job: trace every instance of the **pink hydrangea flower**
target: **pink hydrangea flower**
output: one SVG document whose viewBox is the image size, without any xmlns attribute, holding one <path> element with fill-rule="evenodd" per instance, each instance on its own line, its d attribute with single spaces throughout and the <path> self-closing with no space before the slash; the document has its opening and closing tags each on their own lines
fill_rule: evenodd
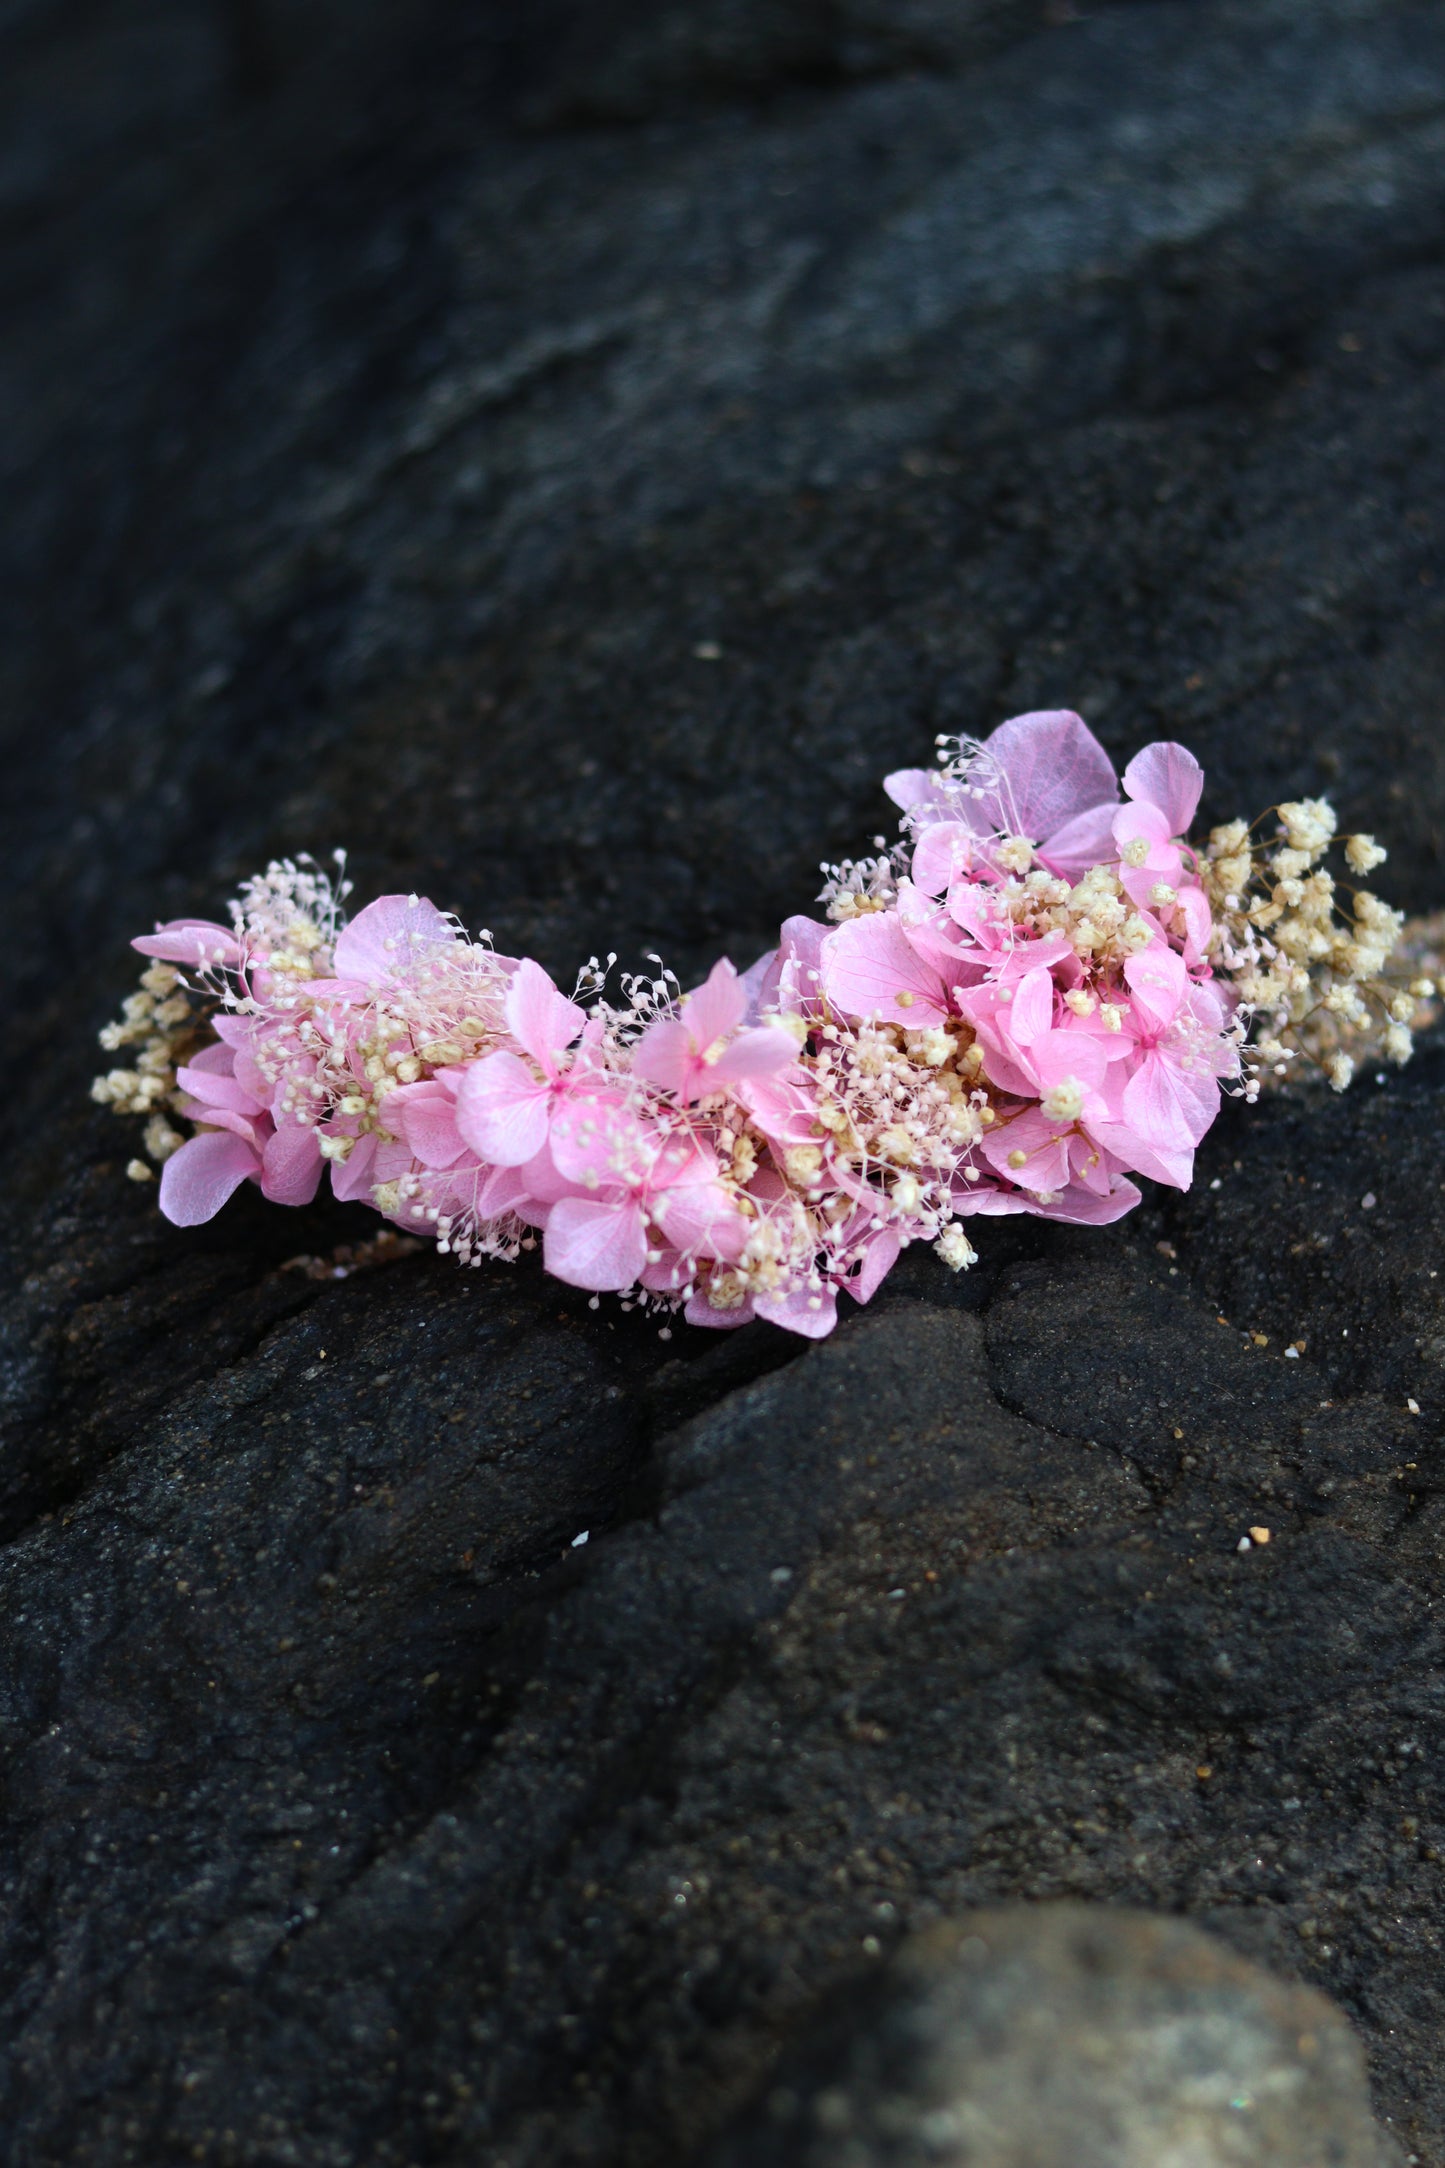
<svg viewBox="0 0 1445 2168">
<path fill-rule="evenodd" d="M 574 1086 L 567 1052 L 586 1027 L 586 1012 L 561 994 L 547 973 L 529 959 L 522 960 L 513 976 L 506 997 L 506 1029 L 527 1058 L 503 1048 L 467 1068 L 456 1096 L 456 1124 L 463 1139 L 481 1156 L 499 1165 L 517 1166 L 535 1157 L 547 1143 L 554 1111 Z"/>
<path fill-rule="evenodd" d="M 963 975 L 954 959 L 941 960 L 937 950 L 929 957 L 894 911 L 871 911 L 867 917 L 852 919 L 829 934 L 821 949 L 821 975 L 828 1002 L 847 1017 L 874 1017 L 914 1032 L 958 1014 L 952 983 Z"/>
<path fill-rule="evenodd" d="M 548 1271 L 571 1284 L 593 1290 L 626 1289 L 639 1280 L 649 1261 L 649 1227 L 654 1223 L 672 1246 L 682 1251 L 704 1244 L 738 1247 L 740 1213 L 718 1181 L 718 1162 L 710 1147 L 685 1130 L 660 1127 L 615 1101 L 577 1097 L 556 1114 L 548 1143 L 553 1163 L 571 1191 L 552 1205 L 546 1220 L 544 1257 Z"/>
<path fill-rule="evenodd" d="M 323 1162 L 316 1132 L 284 1111 L 277 1121 L 269 1103 L 235 1077 L 235 1049 L 219 1044 L 204 1050 L 178 1072 L 178 1083 L 187 1096 L 186 1112 L 206 1128 L 169 1157 L 162 1171 L 160 1208 L 177 1225 L 196 1225 L 212 1218 L 244 1180 L 255 1179 L 270 1202 L 294 1205 L 310 1203 L 319 1185 Z"/>
<path fill-rule="evenodd" d="M 1111 760 L 1087 726 L 1073 711 L 1034 711 L 1002 723 L 981 746 L 967 776 L 957 780 L 929 770 L 901 770 L 886 777 L 884 787 L 909 817 L 920 837 L 934 823 L 949 822 L 979 841 L 995 837 L 1026 837 L 1036 845 L 1041 862 L 1052 870 L 1072 877 L 1107 854 L 1119 787 Z"/>
<path fill-rule="evenodd" d="M 209 921 L 182 918 L 159 926 L 154 934 L 133 939 L 130 946 L 147 957 L 197 969 L 238 967 L 243 959 L 243 950 L 231 929 Z"/>
<path fill-rule="evenodd" d="M 644 1032 L 633 1053 L 633 1072 L 686 1105 L 744 1079 L 774 1074 L 796 1058 L 797 1042 L 782 1026 L 765 1022 L 739 1032 L 748 1010 L 749 990 L 726 957 L 715 965 L 704 985 L 683 998 L 677 1016 L 659 1019 Z"/>
<path fill-rule="evenodd" d="M 1213 986 L 1190 979 L 1182 956 L 1161 942 L 1150 947 L 1124 967 L 1131 1001 L 1122 1013 L 1109 1117 L 1093 1126 L 1098 1139 L 1132 1169 L 1175 1187 L 1188 1188 L 1195 1149 L 1219 1111 L 1220 1079 L 1236 1072 L 1237 1056 L 1224 1037 L 1225 1005 Z"/>
<path fill-rule="evenodd" d="M 458 941 L 457 926 L 428 900 L 417 896 L 389 895 L 370 903 L 343 929 L 334 946 L 335 977 L 374 988 L 412 980 L 449 955 Z"/>
</svg>

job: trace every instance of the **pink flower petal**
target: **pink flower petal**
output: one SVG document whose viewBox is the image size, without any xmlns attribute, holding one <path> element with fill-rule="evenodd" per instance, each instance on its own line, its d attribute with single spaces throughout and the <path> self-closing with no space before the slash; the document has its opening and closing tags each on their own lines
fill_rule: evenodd
<svg viewBox="0 0 1445 2168">
<path fill-rule="evenodd" d="M 570 1098 L 557 1113 L 548 1140 L 553 1161 L 560 1175 L 587 1189 L 639 1185 L 649 1181 L 661 1156 L 661 1132 L 610 1097 L 580 1093 Z"/>
<path fill-rule="evenodd" d="M 274 1129 L 270 1116 L 265 1114 L 247 1115 L 228 1109 L 203 1105 L 187 1098 L 179 1110 L 204 1129 L 222 1130 L 240 1137 L 259 1152 Z"/>
<path fill-rule="evenodd" d="M 215 964 L 232 967 L 241 963 L 243 952 L 232 931 L 213 922 L 182 919 L 162 925 L 153 935 L 135 938 L 130 946 L 146 956 L 195 968 Z"/>
<path fill-rule="evenodd" d="M 1026 1048 L 1048 1031 L 1053 1023 L 1054 989 L 1049 970 L 1037 967 L 1027 971 L 1017 984 L 1012 1002 L 998 1012 L 997 1022 L 1000 1033 L 1017 1047 Z"/>
<path fill-rule="evenodd" d="M 271 1202 L 292 1206 L 304 1205 L 313 1199 L 319 1186 L 323 1163 L 316 1129 L 288 1121 L 279 1126 L 263 1148 L 261 1185 L 263 1193 Z"/>
<path fill-rule="evenodd" d="M 985 742 L 986 761 L 979 762 L 976 779 L 984 794 L 978 803 L 990 826 L 1040 842 L 1084 812 L 1098 805 L 1118 802 L 1118 784 L 1110 757 L 1078 715 L 1070 711 L 1035 711 L 1004 721 Z"/>
<path fill-rule="evenodd" d="M 1034 1216 L 1067 1223 L 1098 1226 L 1110 1224 L 1127 1214 L 1141 1201 L 1141 1193 L 1135 1184 L 1121 1177 L 1116 1177 L 1114 1187 L 1107 1196 L 1099 1196 L 1072 1186 L 1049 1204 L 1034 1199 L 1027 1207 Z"/>
<path fill-rule="evenodd" d="M 1157 1030 L 1167 1027 L 1175 1017 L 1186 992 L 1187 976 L 1183 959 L 1163 941 L 1157 941 L 1128 959 L 1124 968 L 1124 975 L 1137 1009 Z"/>
<path fill-rule="evenodd" d="M 516 1170 L 527 1197 L 545 1210 L 563 1197 L 578 1194 L 578 1186 L 558 1170 L 549 1148 L 545 1147 Z"/>
<path fill-rule="evenodd" d="M 680 1252 L 669 1247 L 655 1260 L 649 1252 L 649 1260 L 639 1278 L 639 1283 L 651 1292 L 669 1295 L 677 1295 L 692 1282 L 693 1268 Z"/>
<path fill-rule="evenodd" d="M 958 821 L 939 821 L 922 830 L 912 857 L 911 876 L 917 888 L 929 897 L 941 896 L 962 876 L 969 875 L 974 865 L 979 839 L 969 827 Z"/>
<path fill-rule="evenodd" d="M 506 997 L 507 1026 L 514 1038 L 539 1064 L 550 1078 L 557 1075 L 564 1052 L 582 1031 L 587 1019 L 585 1011 L 561 994 L 548 974 L 530 958 L 523 958 L 511 980 Z"/>
<path fill-rule="evenodd" d="M 236 1083 L 249 1094 L 259 1108 L 269 1105 L 277 1092 L 277 1079 L 266 1075 L 248 1049 L 243 1046 L 235 1049 L 233 1074 Z"/>
<path fill-rule="evenodd" d="M 741 1033 L 703 1073 L 699 1081 L 703 1091 L 716 1087 L 716 1082 L 771 1076 L 788 1067 L 796 1058 L 798 1046 L 791 1033 L 779 1025 L 765 1024 Z M 707 1078 L 715 1080 L 710 1086 Z"/>
<path fill-rule="evenodd" d="M 1150 847 L 1145 864 L 1154 864 L 1157 855 L 1158 862 L 1178 864 L 1177 852 L 1171 859 L 1165 856 L 1169 851 L 1171 833 L 1164 813 L 1150 802 L 1128 803 L 1114 812 L 1111 825 L 1115 842 L 1121 852 L 1126 845 L 1141 839 Z"/>
<path fill-rule="evenodd" d="M 438 1082 L 430 1080 L 390 1093 L 383 1106 L 387 1126 L 404 1136 L 418 1162 L 429 1169 L 442 1170 L 453 1167 L 468 1150 L 458 1128 L 456 1098 Z"/>
<path fill-rule="evenodd" d="M 1191 1149 L 1196 1140 L 1179 1089 L 1179 1074 L 1174 1064 L 1158 1052 L 1146 1053 L 1124 1087 L 1122 1102 L 1123 1121 L 1144 1143 L 1162 1152 L 1177 1152 Z"/>
<path fill-rule="evenodd" d="M 953 1192 L 952 1201 L 955 1214 L 960 1217 L 983 1216 L 1004 1216 L 1033 1210 L 1033 1201 L 1023 1192 L 1002 1190 L 987 1179 L 974 1183 L 959 1183 Z"/>
<path fill-rule="evenodd" d="M 1179 889 L 1179 908 L 1183 916 L 1186 930 L 1185 951 L 1186 964 L 1197 964 L 1202 961 L 1208 950 L 1213 924 L 1208 898 L 1199 887 L 1192 883 Z"/>
<path fill-rule="evenodd" d="M 1041 1095 L 1070 1080 L 1077 1082 L 1083 1089 L 1086 1100 L 1102 1091 L 1108 1065 L 1108 1050 L 1093 1033 L 1082 1029 L 1056 1029 L 1048 1032 L 1033 1043 L 1030 1054 Z"/>
<path fill-rule="evenodd" d="M 1131 799 L 1150 803 L 1162 811 L 1170 837 L 1186 835 L 1196 813 L 1204 782 L 1204 772 L 1194 755 L 1183 746 L 1171 741 L 1158 741 L 1143 748 L 1129 763 L 1123 774 L 1124 789 Z"/>
<path fill-rule="evenodd" d="M 829 927 L 804 915 L 794 915 L 783 922 L 778 957 L 778 974 L 775 994 L 763 996 L 763 1007 L 775 1006 L 783 1014 L 801 1014 L 812 1019 L 819 1014 L 822 944 L 829 932 Z"/>
<path fill-rule="evenodd" d="M 533 1201 L 525 1167 L 496 1167 L 477 1169 L 471 1202 L 479 1218 L 494 1218 L 510 1212 L 520 1212 Z"/>
<path fill-rule="evenodd" d="M 427 900 L 416 896 L 393 895 L 378 899 L 360 912 L 338 937 L 334 954 L 336 975 L 375 986 L 403 976 L 414 975 L 418 967 L 438 958 L 453 946 L 458 936 L 450 920 Z"/>
<path fill-rule="evenodd" d="M 549 1213 L 544 1238 L 544 1259 L 546 1271 L 572 1285 L 597 1291 L 622 1290 L 634 1284 L 647 1263 L 647 1248 L 644 1216 L 639 1207 L 628 1199 L 609 1202 L 569 1196 L 556 1203 Z"/>
<path fill-rule="evenodd" d="M 891 911 L 858 918 L 839 926 L 822 944 L 824 990 L 830 1002 L 845 1015 L 861 1019 L 871 1017 L 917 1029 L 941 1021 L 949 1012 L 943 980 L 918 955 Z"/>
<path fill-rule="evenodd" d="M 786 1296 L 755 1296 L 753 1307 L 756 1315 L 804 1337 L 818 1339 L 828 1336 L 836 1326 L 836 1291 L 831 1285 L 813 1292 L 800 1291 Z"/>
<path fill-rule="evenodd" d="M 883 779 L 883 788 L 892 801 L 906 813 L 936 805 L 942 794 L 940 778 L 936 771 L 924 769 L 906 769 L 892 772 Z"/>
<path fill-rule="evenodd" d="M 695 1258 L 705 1256 L 727 1263 L 736 1263 L 746 1245 L 752 1224 L 744 1218 L 720 1183 L 704 1182 L 662 1190 L 652 1206 L 655 1219 L 672 1247 Z"/>
<path fill-rule="evenodd" d="M 196 1136 L 168 1158 L 162 1170 L 159 1193 L 160 1211 L 174 1224 L 189 1227 L 212 1219 L 243 1181 L 260 1174 L 261 1154 L 242 1138 L 223 1131 Z"/>
<path fill-rule="evenodd" d="M 635 1044 L 632 1065 L 635 1073 L 661 1090 L 681 1094 L 687 1093 L 696 1061 L 695 1043 L 685 1023 L 675 1017 L 665 1017 L 651 1024 Z"/>
<path fill-rule="evenodd" d="M 223 1012 L 212 1014 L 209 1022 L 218 1039 L 234 1050 L 249 1047 L 256 1031 L 256 1021 L 252 1016 Z"/>
<path fill-rule="evenodd" d="M 746 1007 L 746 993 L 730 960 L 722 958 L 714 966 L 704 984 L 684 997 L 681 1006 L 681 1018 L 687 1027 L 700 1053 L 704 1053 L 720 1038 L 735 1028 L 742 1020 Z"/>
<path fill-rule="evenodd" d="M 195 1064 L 181 1066 L 177 1071 L 177 1081 L 181 1088 L 204 1107 L 215 1107 L 253 1116 L 263 1111 L 263 1104 L 231 1075 L 219 1074 Z"/>
<path fill-rule="evenodd" d="M 519 1056 L 501 1049 L 467 1068 L 456 1096 L 455 1117 L 457 1129 L 466 1144 L 483 1158 L 497 1165 L 519 1165 L 533 1157 L 548 1140 L 550 1094 L 546 1085 L 540 1082 Z"/>
<path fill-rule="evenodd" d="M 779 950 L 773 949 L 764 953 L 739 976 L 745 997 L 744 1021 L 755 1024 L 761 1018 L 765 1006 L 764 989 L 771 981 L 775 986 L 779 968 Z"/>
<path fill-rule="evenodd" d="M 984 1159 L 1003 1177 L 1029 1191 L 1061 1191 L 1070 1181 L 1068 1142 L 1034 1107 L 1015 1117 L 1007 1125 L 986 1134 L 979 1148 Z M 1011 1163 L 1022 1154 L 1021 1164 Z"/>
<path fill-rule="evenodd" d="M 861 1305 L 870 1301 L 901 1253 L 901 1231 L 895 1227 L 885 1227 L 869 1238 L 863 1254 L 862 1269 L 844 1283 L 848 1293 Z"/>
<path fill-rule="evenodd" d="M 1091 1133 L 1124 1168 L 1180 1190 L 1188 1188 L 1192 1177 L 1193 1147 L 1184 1124 L 1180 1121 L 1172 1138 L 1162 1133 L 1157 1095 L 1147 1083 L 1120 1120 L 1097 1120 L 1091 1124 Z"/>
<path fill-rule="evenodd" d="M 1074 882 L 1093 865 L 1111 860 L 1116 856 L 1112 824 L 1117 810 L 1116 801 L 1112 798 L 1107 802 L 1088 809 L 1067 821 L 1045 839 L 1038 851 L 1039 860 L 1047 869 Z"/>
<path fill-rule="evenodd" d="M 742 1079 L 738 1096 L 749 1110 L 756 1126 L 767 1139 L 781 1148 L 817 1142 L 816 1117 L 817 1103 L 815 1093 L 809 1086 L 780 1075 L 774 1078 Z"/>
<path fill-rule="evenodd" d="M 374 1132 L 360 1137 L 350 1153 L 344 1160 L 332 1160 L 330 1164 L 332 1192 L 341 1201 L 369 1200 L 374 1178 L 373 1169 L 379 1142 Z"/>
<path fill-rule="evenodd" d="M 236 1051 L 233 1046 L 224 1042 L 203 1047 L 192 1057 L 188 1065 L 189 1069 L 220 1076 L 230 1076 L 235 1073 Z"/>
</svg>

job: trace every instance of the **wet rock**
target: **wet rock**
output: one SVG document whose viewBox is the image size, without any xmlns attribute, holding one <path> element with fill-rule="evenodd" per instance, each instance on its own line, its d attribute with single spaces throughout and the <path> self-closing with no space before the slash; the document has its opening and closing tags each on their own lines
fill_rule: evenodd
<svg viewBox="0 0 1445 2168">
<path fill-rule="evenodd" d="M 709 2168 L 925 2168 L 1185 2168 L 1397 2168 L 1400 2156 L 1372 2122 L 1359 2047 L 1337 2010 L 1313 1991 L 1285 1985 L 1183 1921 L 1065 1903 L 980 1912 L 940 1926 L 904 1945 L 881 1978 L 860 1987 L 771 2073 L 766 2099 L 708 2157 Z"/>
</svg>

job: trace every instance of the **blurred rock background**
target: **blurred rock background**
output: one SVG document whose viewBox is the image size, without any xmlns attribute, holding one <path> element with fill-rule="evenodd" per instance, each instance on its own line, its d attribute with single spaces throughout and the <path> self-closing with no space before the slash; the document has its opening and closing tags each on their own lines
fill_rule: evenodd
<svg viewBox="0 0 1445 2168">
<path fill-rule="evenodd" d="M 1184 1913 L 1340 2003 L 1367 2049 L 1378 2114 L 1409 2158 L 1441 2168 L 1442 1510 L 1441 1054 L 1351 1093 L 1226 1114 L 1185 1199 L 1162 1195 L 1105 1236 L 1001 1225 L 964 1281 L 920 1256 L 831 1345 L 657 1331 L 520 1272 L 460 1275 L 432 1257 L 353 1270 L 367 1215 L 236 1202 L 212 1228 L 179 1234 L 121 1173 L 134 1141 L 86 1098 L 96 1031 L 129 987 L 131 931 L 220 901 L 267 855 L 347 844 L 361 895 L 416 886 L 565 973 L 593 950 L 748 962 L 833 857 L 890 822 L 878 775 L 1028 705 L 1076 705 L 1114 751 L 1177 734 L 1207 763 L 1209 818 L 1320 790 L 1393 848 L 1379 887 L 1416 911 L 1445 902 L 1445 8 L 1383 0 L 1140 0 L 1087 8 L 1029 0 L 723 0 L 708 6 L 5 0 L 0 12 L 0 690 L 8 1114 L 3 1149 L 0 2116 L 15 2163 L 673 2163 L 711 2145 L 818 2002 L 883 1962 L 902 1932 L 967 1905 L 1060 1897 Z"/>
</svg>

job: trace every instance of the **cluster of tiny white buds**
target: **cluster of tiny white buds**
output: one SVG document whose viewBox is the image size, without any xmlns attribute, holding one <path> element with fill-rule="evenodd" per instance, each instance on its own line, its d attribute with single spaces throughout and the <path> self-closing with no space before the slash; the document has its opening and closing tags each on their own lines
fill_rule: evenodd
<svg viewBox="0 0 1445 2168">
<path fill-rule="evenodd" d="M 579 1002 L 599 994 L 605 986 L 607 977 L 617 962 L 616 952 L 609 952 L 605 962 L 600 962 L 596 955 L 592 955 L 577 973 L 574 988 L 573 998 Z"/>
<path fill-rule="evenodd" d="M 165 1110 L 177 1111 L 180 1097 L 176 1084 L 176 1070 L 207 1035 L 204 1011 L 176 967 L 156 960 L 141 973 L 139 990 L 125 999 L 120 1020 L 105 1026 L 98 1037 L 106 1052 L 134 1048 L 133 1067 L 115 1067 L 93 1081 L 90 1097 L 119 1114 L 146 1117 L 145 1149 L 159 1165 L 184 1141 L 164 1118 Z M 133 1159 L 126 1170 L 134 1180 L 150 1180 L 152 1171 L 145 1161 Z"/>
<path fill-rule="evenodd" d="M 1364 889 L 1344 896 L 1323 861 L 1337 839 L 1350 872 L 1362 877 L 1384 862 L 1387 853 L 1363 832 L 1338 839 L 1335 810 L 1321 798 L 1279 804 L 1274 838 L 1257 837 L 1258 823 L 1232 822 L 1213 829 L 1200 868 L 1215 919 L 1211 955 L 1216 971 L 1231 982 L 1254 1037 L 1244 1048 L 1242 1087 L 1247 1100 L 1257 1097 L 1262 1081 L 1290 1076 L 1300 1055 L 1338 1091 L 1347 1089 L 1363 1057 L 1408 1062 L 1413 1049 L 1412 1027 L 1422 1019 L 1423 979 L 1401 987 L 1386 972 L 1404 930 L 1403 916 Z"/>
<path fill-rule="evenodd" d="M 837 863 L 821 862 L 820 869 L 826 879 L 816 899 L 825 905 L 827 918 L 837 923 L 887 909 L 897 902 L 897 883 L 908 859 L 903 848 L 885 849 L 885 839 L 874 838 L 881 855 L 854 860 L 846 859 Z"/>
</svg>

